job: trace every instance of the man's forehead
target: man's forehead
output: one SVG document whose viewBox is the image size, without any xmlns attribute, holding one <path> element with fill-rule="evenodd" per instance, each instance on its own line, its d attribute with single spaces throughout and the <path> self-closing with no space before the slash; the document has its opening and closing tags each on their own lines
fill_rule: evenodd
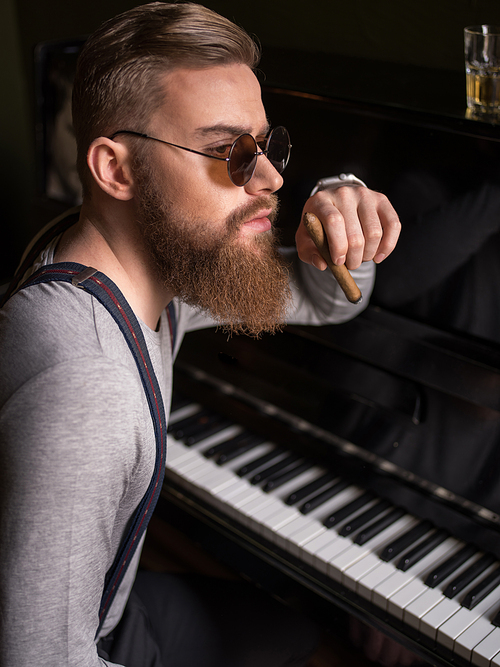
<svg viewBox="0 0 500 667">
<path fill-rule="evenodd" d="M 200 69 L 177 68 L 164 76 L 165 103 L 163 113 L 189 127 L 192 134 L 201 137 L 228 133 L 238 135 L 246 132 L 261 133 L 267 131 L 267 121 L 262 101 L 260 84 L 251 69 L 245 65 L 233 64 Z"/>
</svg>

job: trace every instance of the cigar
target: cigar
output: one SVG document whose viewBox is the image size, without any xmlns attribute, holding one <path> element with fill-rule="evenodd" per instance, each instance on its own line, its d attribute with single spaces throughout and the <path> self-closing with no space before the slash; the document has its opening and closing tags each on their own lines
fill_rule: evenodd
<svg viewBox="0 0 500 667">
<path fill-rule="evenodd" d="M 304 224 L 314 243 L 333 274 L 348 300 L 354 304 L 359 304 L 362 300 L 362 294 L 353 278 L 345 265 L 335 265 L 331 258 L 327 238 L 320 220 L 312 213 L 306 212 L 303 219 Z"/>
</svg>

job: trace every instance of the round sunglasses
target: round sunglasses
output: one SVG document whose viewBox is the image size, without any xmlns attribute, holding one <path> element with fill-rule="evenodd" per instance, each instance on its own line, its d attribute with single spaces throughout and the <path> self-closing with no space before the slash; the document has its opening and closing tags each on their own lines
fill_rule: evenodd
<svg viewBox="0 0 500 667">
<path fill-rule="evenodd" d="M 232 144 L 227 157 L 221 157 L 205 153 L 156 138 L 144 133 L 128 130 L 120 130 L 107 137 L 112 140 L 119 134 L 126 134 L 152 140 L 190 152 L 210 158 L 227 162 L 228 175 L 233 184 L 239 187 L 246 185 L 252 177 L 255 171 L 258 156 L 265 155 L 280 175 L 284 170 L 289 160 L 291 149 L 289 133 L 283 126 L 278 126 L 271 131 L 265 142 L 257 142 L 251 134 L 241 134 Z"/>
</svg>

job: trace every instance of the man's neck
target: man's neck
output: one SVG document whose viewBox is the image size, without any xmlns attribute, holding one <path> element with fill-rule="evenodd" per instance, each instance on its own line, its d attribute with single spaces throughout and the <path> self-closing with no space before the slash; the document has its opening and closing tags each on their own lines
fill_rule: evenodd
<svg viewBox="0 0 500 667">
<path fill-rule="evenodd" d="M 146 325 L 155 330 L 162 312 L 174 296 L 168 293 L 158 281 L 152 263 L 144 246 L 129 206 L 124 206 L 122 211 L 113 206 L 111 210 L 99 211 L 89 203 L 83 203 L 79 221 L 65 232 L 56 250 L 55 262 L 69 261 L 92 267 L 107 275 L 119 288 L 135 313 Z"/>
</svg>

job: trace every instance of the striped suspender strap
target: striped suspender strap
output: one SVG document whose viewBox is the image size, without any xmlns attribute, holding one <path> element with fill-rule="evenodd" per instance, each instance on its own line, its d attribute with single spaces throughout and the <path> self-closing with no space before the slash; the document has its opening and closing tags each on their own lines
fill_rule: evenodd
<svg viewBox="0 0 500 667">
<path fill-rule="evenodd" d="M 147 526 L 160 493 L 165 469 L 166 445 L 166 418 L 159 386 L 155 375 L 141 328 L 131 308 L 115 284 L 103 274 L 91 268 L 72 263 L 61 263 L 43 267 L 34 274 L 19 289 L 24 289 L 33 285 L 55 281 L 67 282 L 90 293 L 107 309 L 115 320 L 123 335 L 136 362 L 148 402 L 153 422 L 156 440 L 156 458 L 154 471 L 148 488 L 133 516 L 130 527 L 106 576 L 104 589 L 99 612 L 99 632 L 116 593 L 134 553 Z M 175 340 L 175 312 L 171 303 L 167 312 L 170 326 L 172 348 Z"/>
</svg>

